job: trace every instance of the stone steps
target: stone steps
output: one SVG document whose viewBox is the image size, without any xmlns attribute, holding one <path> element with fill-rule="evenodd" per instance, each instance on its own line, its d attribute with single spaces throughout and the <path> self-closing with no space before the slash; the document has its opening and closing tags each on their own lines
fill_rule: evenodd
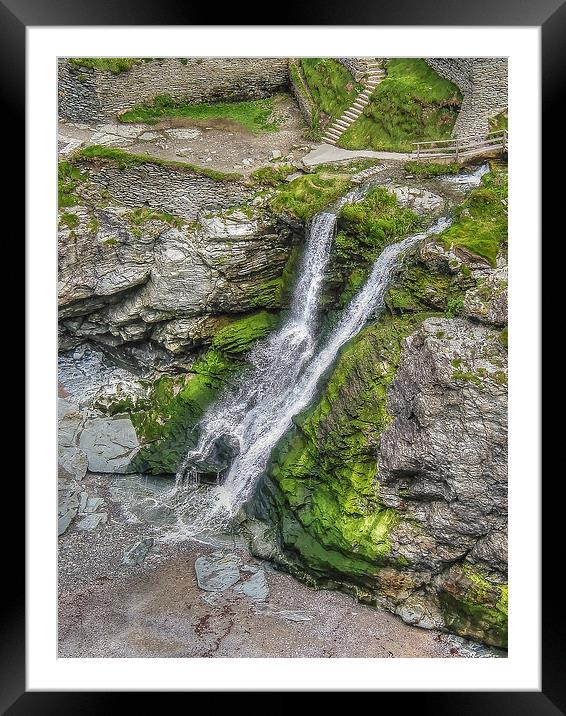
<svg viewBox="0 0 566 716">
<path fill-rule="evenodd" d="M 342 135 L 361 115 L 364 109 L 367 105 L 374 90 L 386 76 L 385 71 L 376 63 L 369 63 L 367 67 L 368 70 L 363 90 L 359 93 L 350 106 L 327 128 L 323 137 L 323 142 L 329 144 L 335 145 L 338 140 Z"/>
</svg>

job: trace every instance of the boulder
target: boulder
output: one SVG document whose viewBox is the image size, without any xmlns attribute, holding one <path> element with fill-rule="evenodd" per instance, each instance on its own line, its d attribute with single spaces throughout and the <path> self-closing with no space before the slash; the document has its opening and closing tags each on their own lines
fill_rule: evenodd
<svg viewBox="0 0 566 716">
<path fill-rule="evenodd" d="M 81 433 L 79 441 L 80 448 L 86 455 L 88 462 L 88 468 L 91 472 L 110 473 L 126 473 L 132 471 L 129 466 L 131 461 L 139 449 L 139 444 L 135 430 L 129 418 L 117 416 L 109 418 L 103 417 L 87 420 Z"/>
</svg>

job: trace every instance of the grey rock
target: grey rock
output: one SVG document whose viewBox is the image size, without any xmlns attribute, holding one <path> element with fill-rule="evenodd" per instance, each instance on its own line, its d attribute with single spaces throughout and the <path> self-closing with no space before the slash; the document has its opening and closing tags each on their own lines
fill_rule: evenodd
<svg viewBox="0 0 566 716">
<path fill-rule="evenodd" d="M 163 136 L 158 132 L 151 131 L 147 131 L 138 136 L 138 140 L 152 142 L 158 139 L 163 139 Z"/>
<path fill-rule="evenodd" d="M 405 186 L 396 186 L 391 188 L 392 193 L 396 196 L 400 206 L 411 209 L 420 215 L 434 214 L 444 208 L 445 200 L 439 195 L 421 188 Z"/>
<path fill-rule="evenodd" d="M 79 481 L 83 479 L 88 469 L 88 460 L 84 452 L 75 446 L 59 446 L 58 451 L 58 464 L 59 470 Z"/>
<path fill-rule="evenodd" d="M 86 514 L 77 524 L 77 528 L 81 530 L 90 531 L 96 529 L 99 525 L 107 522 L 108 516 L 106 512 L 97 513 Z"/>
<path fill-rule="evenodd" d="M 502 327 L 507 325 L 508 316 L 507 305 L 507 268 L 502 268 L 493 271 L 476 287 L 466 292 L 464 304 L 464 313 L 471 318 L 486 323 Z"/>
<path fill-rule="evenodd" d="M 279 150 L 272 150 L 271 153 L 271 158 L 274 159 L 278 159 L 282 157 L 283 156 L 281 151 Z"/>
<path fill-rule="evenodd" d="M 89 470 L 93 472 L 110 473 L 119 473 L 130 472 L 129 464 L 139 449 L 139 442 L 130 419 L 125 417 L 117 417 L 113 418 L 95 418 L 86 422 L 80 436 L 79 446 L 88 459 Z"/>
<path fill-rule="evenodd" d="M 244 595 L 251 599 L 258 601 L 265 601 L 269 594 L 269 588 L 265 573 L 263 570 L 259 570 L 248 579 L 236 585 L 234 589 L 237 593 Z"/>
<path fill-rule="evenodd" d="M 195 569 L 198 586 L 205 591 L 223 591 L 232 586 L 241 579 L 239 570 L 240 558 L 234 554 L 227 554 L 219 556 L 210 555 L 198 557 L 195 561 Z"/>
<path fill-rule="evenodd" d="M 85 505 L 81 512 L 90 513 L 96 512 L 100 506 L 104 505 L 104 499 L 99 497 L 88 497 Z"/>
<path fill-rule="evenodd" d="M 122 563 L 126 565 L 138 565 L 142 564 L 154 545 L 154 541 L 153 537 L 145 537 L 124 552 Z"/>
<path fill-rule="evenodd" d="M 59 491 L 58 500 L 59 498 L 58 515 L 58 536 L 62 535 L 68 528 L 70 524 L 77 514 L 79 505 L 79 494 L 77 491 L 69 490 Z"/>
<path fill-rule="evenodd" d="M 202 133 L 201 131 L 195 128 L 172 128 L 165 130 L 165 133 L 169 138 L 177 140 L 190 140 L 198 138 Z"/>
<path fill-rule="evenodd" d="M 423 528 L 414 532 L 408 519 L 394 532 L 397 550 L 417 568 L 435 571 L 449 560 L 464 558 L 479 540 L 492 533 L 496 541 L 505 532 L 507 508 L 507 419 L 506 352 L 500 341 L 498 332 L 462 319 L 429 318 L 406 340 L 398 370 L 388 392 L 388 410 L 393 419 L 381 436 L 380 463 L 380 492 L 386 505 L 398 507 Z M 493 569 L 505 572 L 507 564 L 497 556 L 500 552 L 492 545 Z"/>
</svg>

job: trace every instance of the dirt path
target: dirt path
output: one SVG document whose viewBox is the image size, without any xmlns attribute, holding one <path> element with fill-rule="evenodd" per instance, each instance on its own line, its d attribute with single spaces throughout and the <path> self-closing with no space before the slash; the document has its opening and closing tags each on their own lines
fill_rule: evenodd
<svg viewBox="0 0 566 716">
<path fill-rule="evenodd" d="M 285 573 L 275 571 L 271 565 L 252 558 L 243 547 L 227 543 L 219 547 L 194 542 L 171 544 L 159 539 L 159 530 L 167 521 L 167 515 L 148 513 L 137 519 L 125 506 L 125 496 L 155 493 L 156 484 L 143 483 L 139 478 L 87 474 L 80 487 L 90 496 L 105 500 L 98 509 L 107 511 L 108 520 L 91 530 L 79 530 L 75 520 L 59 540 L 59 657 L 439 657 L 490 656 L 488 650 L 453 636 L 410 626 L 388 612 L 361 605 L 344 593 L 312 590 Z M 238 584 L 220 591 L 206 591 L 198 586 L 194 562 L 199 556 L 214 559 L 214 555 L 238 558 L 242 580 L 256 574 L 265 575 L 268 591 L 266 599 L 254 599 L 238 591 Z M 141 565 L 123 565 L 123 553 L 142 538 L 153 536 L 156 542 Z"/>
<path fill-rule="evenodd" d="M 157 125 L 108 123 L 96 125 L 82 124 L 59 121 L 59 151 L 63 156 L 90 143 L 122 148 L 131 153 L 147 154 L 158 158 L 191 163 L 226 172 L 238 172 L 246 175 L 255 169 L 266 164 L 275 158 L 288 163 L 296 163 L 316 145 L 309 143 L 305 138 L 306 125 L 295 102 L 287 95 L 278 95 L 274 100 L 274 109 L 284 120 L 277 131 L 254 134 L 235 122 L 217 120 L 191 120 L 179 118 L 160 121 Z"/>
</svg>

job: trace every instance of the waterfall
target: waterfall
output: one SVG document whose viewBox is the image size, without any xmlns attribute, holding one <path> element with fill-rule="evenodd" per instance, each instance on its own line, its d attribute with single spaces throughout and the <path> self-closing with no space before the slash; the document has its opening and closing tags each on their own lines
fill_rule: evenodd
<svg viewBox="0 0 566 716">
<path fill-rule="evenodd" d="M 341 347 L 361 330 L 369 318 L 377 316 L 384 309 L 384 296 L 402 255 L 408 248 L 433 234 L 441 232 L 451 223 L 449 219 L 441 218 L 422 233 L 415 234 L 385 248 L 375 262 L 366 282 L 352 299 L 337 324 L 321 346 L 317 346 L 318 303 L 335 230 L 336 215 L 322 212 L 312 222 L 298 282 L 296 286 L 289 316 L 280 329 L 259 343 L 248 355 L 251 368 L 234 387 L 225 392 L 201 422 L 199 439 L 195 448 L 189 452 L 178 472 L 176 490 L 183 500 L 176 507 L 180 527 L 185 534 L 222 530 L 251 496 L 258 480 L 266 469 L 272 450 L 292 424 L 292 418 L 308 406 L 315 394 L 320 378 L 331 365 Z M 204 492 L 187 489 L 186 482 L 195 482 L 199 463 L 205 463 L 220 439 L 233 448 L 234 457 L 221 483 Z M 184 522 L 183 517 L 189 517 L 189 526 Z"/>
</svg>

